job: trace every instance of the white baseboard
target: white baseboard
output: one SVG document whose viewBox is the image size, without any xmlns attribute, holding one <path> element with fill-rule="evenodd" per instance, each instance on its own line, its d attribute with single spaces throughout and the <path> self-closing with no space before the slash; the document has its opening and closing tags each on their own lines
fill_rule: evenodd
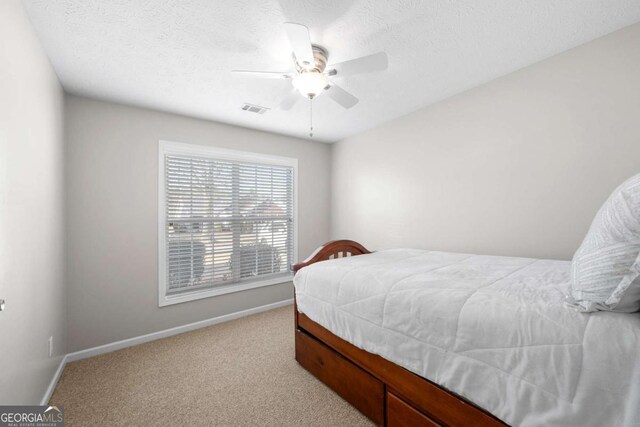
<svg viewBox="0 0 640 427">
<path fill-rule="evenodd" d="M 64 355 L 61 360 L 59 365 L 41 401 L 40 405 L 47 405 L 49 401 L 62 374 L 64 368 L 67 362 L 67 355 Z"/>
<path fill-rule="evenodd" d="M 115 342 L 71 353 L 67 355 L 67 362 L 71 362 L 99 355 L 155 340 L 183 333 L 232 320 L 270 310 L 293 304 L 293 299 L 282 301 L 232 313 L 176 327 L 144 335 Z"/>
<path fill-rule="evenodd" d="M 47 404 L 59 380 L 66 363 L 75 361 L 107 353 L 159 339 L 168 337 L 202 328 L 244 317 L 293 304 L 293 299 L 281 301 L 236 312 L 200 321 L 164 330 L 107 344 L 71 353 L 64 356 L 44 396 L 41 405 Z"/>
</svg>

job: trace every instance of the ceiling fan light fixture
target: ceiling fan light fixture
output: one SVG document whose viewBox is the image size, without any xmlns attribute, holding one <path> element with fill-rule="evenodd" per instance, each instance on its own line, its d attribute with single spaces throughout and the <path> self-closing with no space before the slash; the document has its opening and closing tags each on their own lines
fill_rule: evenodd
<svg viewBox="0 0 640 427">
<path fill-rule="evenodd" d="M 322 73 L 315 71 L 304 71 L 292 78 L 292 85 L 306 98 L 312 99 L 321 93 L 329 84 L 327 77 Z"/>
<path fill-rule="evenodd" d="M 325 91 L 330 99 L 346 109 L 353 108 L 360 100 L 328 79 L 337 75 L 341 77 L 351 75 L 384 70 L 388 69 L 388 59 L 385 53 L 381 52 L 333 64 L 328 67 L 329 52 L 321 46 L 312 44 L 308 28 L 301 24 L 290 22 L 284 22 L 285 32 L 289 41 L 294 68 L 292 72 L 234 70 L 233 72 L 241 75 L 265 78 L 274 78 L 291 80 L 293 85 L 286 97 L 279 105 L 280 110 L 290 110 L 299 99 L 298 92 L 304 97 L 311 100 Z"/>
</svg>

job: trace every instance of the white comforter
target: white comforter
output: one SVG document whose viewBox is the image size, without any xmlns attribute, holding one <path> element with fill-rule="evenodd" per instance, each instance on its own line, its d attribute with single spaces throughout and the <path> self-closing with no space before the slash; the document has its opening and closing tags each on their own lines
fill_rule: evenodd
<svg viewBox="0 0 640 427">
<path fill-rule="evenodd" d="M 377 354 L 466 398 L 513 426 L 640 426 L 640 315 L 607 312 L 579 313 L 565 306 L 564 299 L 569 292 L 570 262 L 398 249 L 316 263 L 299 271 L 294 279 L 298 310 L 340 337 L 365 350 Z"/>
</svg>

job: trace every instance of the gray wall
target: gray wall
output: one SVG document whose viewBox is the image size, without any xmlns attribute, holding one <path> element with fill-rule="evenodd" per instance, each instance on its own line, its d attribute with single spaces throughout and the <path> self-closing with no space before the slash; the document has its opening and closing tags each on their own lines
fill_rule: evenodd
<svg viewBox="0 0 640 427">
<path fill-rule="evenodd" d="M 372 249 L 395 247 L 413 247 L 452 251 L 569 259 L 581 241 L 596 211 L 617 184 L 640 170 L 640 23 L 376 128 L 333 145 L 332 237 L 346 237 L 359 240 Z"/>
<path fill-rule="evenodd" d="M 79 350 L 253 307 L 292 298 L 292 284 L 277 285 L 159 308 L 158 302 L 157 227 L 158 143 L 160 139 L 299 158 L 298 206 L 299 216 L 299 257 L 304 258 L 329 237 L 330 146 L 323 144 L 153 111 L 70 96 L 66 100 L 67 178 L 68 197 L 67 203 L 69 338 L 69 352 Z"/>
<path fill-rule="evenodd" d="M 66 350 L 66 325 L 64 273 L 63 117 L 63 91 L 36 37 L 18 0 L 1 0 L 0 5 L 0 223 L 2 230 L 0 237 L 0 297 L 7 300 L 6 311 L 0 312 L 0 404 L 39 404 Z M 54 358 L 48 357 L 48 338 L 54 336 Z"/>
</svg>

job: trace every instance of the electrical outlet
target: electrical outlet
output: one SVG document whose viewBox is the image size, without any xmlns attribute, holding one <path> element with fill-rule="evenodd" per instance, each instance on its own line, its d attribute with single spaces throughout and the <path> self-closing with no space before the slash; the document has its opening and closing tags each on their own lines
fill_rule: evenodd
<svg viewBox="0 0 640 427">
<path fill-rule="evenodd" d="M 49 346 L 48 347 L 48 354 L 50 358 L 52 357 L 53 353 L 53 336 L 50 336 L 48 342 Z"/>
</svg>

